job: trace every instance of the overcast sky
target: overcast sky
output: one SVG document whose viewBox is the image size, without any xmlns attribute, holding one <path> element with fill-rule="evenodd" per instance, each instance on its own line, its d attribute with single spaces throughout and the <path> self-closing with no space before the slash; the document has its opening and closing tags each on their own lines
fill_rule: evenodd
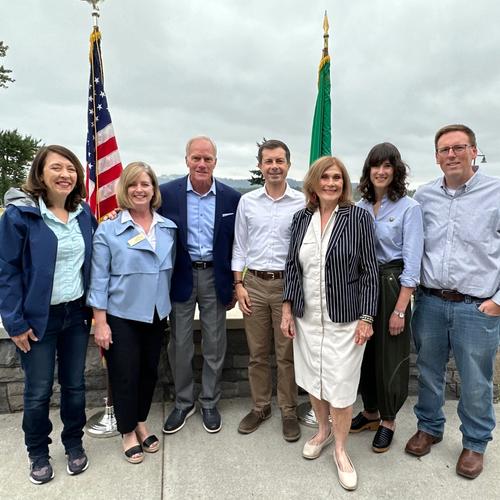
<svg viewBox="0 0 500 500">
<path fill-rule="evenodd" d="M 141 0 L 106 0 L 100 4 L 103 60 L 105 71 L 105 89 L 123 164 L 136 160 L 148 161 L 159 174 L 185 174 L 184 147 L 188 137 L 201 134 L 212 136 L 219 148 L 216 176 L 249 178 L 248 170 L 255 168 L 256 141 L 263 137 L 283 139 L 292 149 L 291 177 L 302 180 L 308 165 L 311 126 L 317 90 L 317 68 L 321 57 L 323 12 L 327 8 L 330 21 L 330 43 L 332 91 L 332 137 L 334 154 L 345 161 L 353 181 L 358 180 L 365 156 L 374 144 L 384 141 L 394 142 L 411 168 L 412 186 L 436 177 L 440 172 L 433 155 L 433 135 L 440 126 L 460 121 L 474 128 L 480 148 L 489 161 L 480 167 L 487 173 L 500 177 L 500 3 L 496 0 L 252 0 Z M 50 143 L 60 143 L 74 150 L 83 161 L 85 157 L 89 35 L 92 29 L 91 6 L 82 0 L 0 0 L 0 38 L 11 48 L 0 63 L 13 70 L 15 81 L 7 90 L 0 88 L 0 129 L 15 129 Z"/>
</svg>

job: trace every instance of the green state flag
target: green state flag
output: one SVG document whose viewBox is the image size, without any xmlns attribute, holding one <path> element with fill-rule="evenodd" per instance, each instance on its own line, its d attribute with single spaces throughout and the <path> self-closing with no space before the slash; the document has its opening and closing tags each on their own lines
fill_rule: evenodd
<svg viewBox="0 0 500 500">
<path fill-rule="evenodd" d="M 331 102 L 330 93 L 331 89 L 330 74 L 330 58 L 328 54 L 328 19 L 325 12 L 324 25 L 324 35 L 325 43 L 323 51 L 323 56 L 319 64 L 318 83 L 318 92 L 313 121 L 310 154 L 310 165 L 319 157 L 327 155 L 331 155 Z"/>
</svg>

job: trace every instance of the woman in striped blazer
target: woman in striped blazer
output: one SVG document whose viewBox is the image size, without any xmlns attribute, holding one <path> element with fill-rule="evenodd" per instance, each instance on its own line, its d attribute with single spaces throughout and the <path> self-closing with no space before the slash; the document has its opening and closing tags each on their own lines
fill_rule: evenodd
<svg viewBox="0 0 500 500">
<path fill-rule="evenodd" d="M 371 337 L 373 318 L 377 309 L 378 285 L 378 272 L 373 233 L 373 221 L 366 211 L 353 205 L 349 176 L 343 163 L 335 157 L 322 157 L 313 164 L 305 178 L 303 187 L 306 197 L 306 208 L 296 213 L 292 221 L 291 238 L 285 273 L 283 312 L 281 327 L 284 335 L 294 339 L 295 372 L 297 384 L 309 392 L 311 401 L 319 426 L 318 432 L 304 445 L 303 456 L 310 459 L 318 458 L 323 448 L 335 440 L 333 455 L 341 485 L 347 489 L 355 489 L 357 485 L 357 473 L 346 451 L 346 443 L 351 423 L 353 404 L 356 398 L 365 343 Z M 329 414 L 334 425 L 330 425 Z"/>
</svg>

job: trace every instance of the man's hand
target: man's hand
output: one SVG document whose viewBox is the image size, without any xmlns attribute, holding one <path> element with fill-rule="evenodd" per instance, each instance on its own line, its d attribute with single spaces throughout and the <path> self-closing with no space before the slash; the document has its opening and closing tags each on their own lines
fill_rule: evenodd
<svg viewBox="0 0 500 500">
<path fill-rule="evenodd" d="M 487 299 L 478 306 L 479 311 L 480 311 L 489 316 L 500 316 L 500 305 L 496 304 L 493 300 L 489 299 Z"/>
<path fill-rule="evenodd" d="M 282 308 L 282 318 L 280 327 L 282 332 L 284 336 L 291 339 L 295 338 L 296 334 L 294 317 L 292 313 L 291 308 L 290 302 L 284 302 Z"/>
<path fill-rule="evenodd" d="M 23 333 L 17 336 L 11 337 L 11 339 L 15 344 L 22 352 L 27 353 L 31 348 L 29 340 L 36 342 L 38 341 L 38 339 L 33 332 L 31 328 Z"/>
<path fill-rule="evenodd" d="M 359 320 L 356 327 L 354 340 L 357 345 L 363 345 L 373 334 L 373 328 L 371 323 L 366 322 L 362 320 Z"/>
<path fill-rule="evenodd" d="M 235 290 L 236 296 L 238 303 L 240 309 L 244 315 L 251 315 L 251 301 L 248 293 L 242 283 L 236 285 Z"/>
<path fill-rule="evenodd" d="M 405 323 L 405 318 L 401 318 L 397 315 L 392 313 L 389 322 L 389 332 L 391 336 L 395 336 L 399 335 L 403 331 Z"/>
<path fill-rule="evenodd" d="M 103 221 L 112 220 L 116 219 L 116 218 L 121 210 L 120 208 L 117 208 L 113 210 L 105 215 L 101 220 Z"/>
</svg>

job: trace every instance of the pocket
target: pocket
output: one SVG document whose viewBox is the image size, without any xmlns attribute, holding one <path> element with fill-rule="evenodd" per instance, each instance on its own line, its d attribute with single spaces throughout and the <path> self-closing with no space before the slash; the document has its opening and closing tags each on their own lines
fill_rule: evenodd
<svg viewBox="0 0 500 500">
<path fill-rule="evenodd" d="M 485 318 L 491 319 L 495 319 L 500 320 L 500 315 L 491 315 L 484 312 L 479 309 L 481 303 L 474 303 L 474 308 L 478 314 Z"/>
</svg>

